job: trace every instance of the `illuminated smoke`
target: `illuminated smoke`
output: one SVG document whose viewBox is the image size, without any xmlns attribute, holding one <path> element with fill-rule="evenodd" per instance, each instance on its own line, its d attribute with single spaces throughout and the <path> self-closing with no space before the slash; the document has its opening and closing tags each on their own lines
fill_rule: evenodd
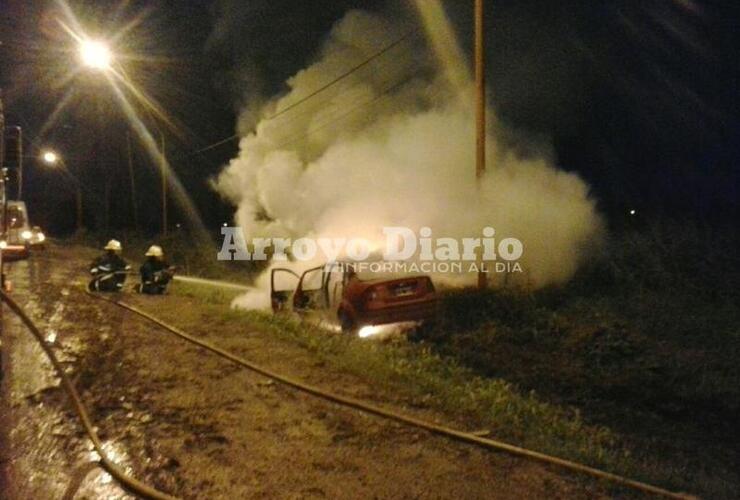
<svg viewBox="0 0 740 500">
<path fill-rule="evenodd" d="M 523 274 L 513 278 L 520 283 L 534 287 L 565 282 L 572 276 L 599 235 L 601 224 L 587 186 L 577 175 L 557 170 L 548 158 L 507 149 L 500 139 L 505 131 L 493 129 L 489 137 L 487 173 L 478 187 L 475 177 L 475 135 L 471 88 L 452 88 L 448 74 L 439 69 L 422 36 L 415 35 L 338 84 L 277 117 L 270 118 L 402 36 L 406 29 L 375 15 L 353 10 L 334 26 L 316 61 L 287 80 L 289 91 L 271 101 L 255 131 L 241 139 L 239 156 L 230 162 L 215 181 L 215 188 L 238 207 L 235 218 L 248 239 L 255 237 L 358 237 L 378 241 L 383 226 L 431 227 L 435 237 L 479 237 L 484 226 L 494 226 L 497 238 L 516 237 L 524 243 Z M 474 283 L 474 274 L 464 278 Z"/>
</svg>

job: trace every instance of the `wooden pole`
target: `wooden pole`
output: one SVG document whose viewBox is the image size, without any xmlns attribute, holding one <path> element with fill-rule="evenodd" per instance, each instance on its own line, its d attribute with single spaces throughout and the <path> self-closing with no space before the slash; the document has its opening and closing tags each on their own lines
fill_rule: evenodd
<svg viewBox="0 0 740 500">
<path fill-rule="evenodd" d="M 81 234 L 83 227 L 83 212 L 82 189 L 78 182 L 77 182 L 75 195 L 76 199 L 76 229 L 78 234 Z"/>
<path fill-rule="evenodd" d="M 134 227 L 137 232 L 139 231 L 139 225 L 135 181 L 135 175 L 133 166 L 132 149 L 130 132 L 127 132 L 127 145 L 128 167 L 130 179 L 131 203 L 133 220 L 134 222 Z"/>
<path fill-rule="evenodd" d="M 486 170 L 485 159 L 486 135 L 486 112 L 485 79 L 484 42 L 483 7 L 483 0 L 475 0 L 475 72 L 476 94 L 476 130 L 477 134 L 476 147 L 476 178 L 480 179 Z"/>
<path fill-rule="evenodd" d="M 167 216 L 167 165 L 166 158 L 165 139 L 164 135 L 160 130 L 161 148 L 161 169 L 162 191 L 162 232 L 163 236 L 167 236 L 167 223 L 168 225 Z"/>
<path fill-rule="evenodd" d="M 484 35 L 484 15 L 483 0 L 475 0 L 475 52 L 476 122 L 476 177 L 479 187 L 486 168 L 485 154 L 486 150 L 486 107 L 485 84 Z M 485 289 L 487 285 L 487 275 L 481 255 L 478 261 L 479 268 L 478 277 L 478 289 Z"/>
</svg>

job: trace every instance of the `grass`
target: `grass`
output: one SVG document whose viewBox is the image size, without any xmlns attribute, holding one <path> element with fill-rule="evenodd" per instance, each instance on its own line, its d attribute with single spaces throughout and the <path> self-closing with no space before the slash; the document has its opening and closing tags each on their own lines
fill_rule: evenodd
<svg viewBox="0 0 740 500">
<path fill-rule="evenodd" d="M 443 295 L 439 326 L 427 339 L 434 352 L 472 370 L 478 376 L 505 379 L 523 391 L 533 390 L 549 403 L 577 408 L 586 422 L 607 427 L 620 436 L 621 445 L 645 456 L 646 462 L 658 456 L 665 464 L 649 466 L 656 481 L 695 491 L 712 498 L 738 498 L 740 479 L 734 467 L 740 456 L 740 442 L 736 436 L 740 412 L 740 305 L 737 231 L 718 231 L 687 225 L 664 223 L 625 232 L 609 241 L 604 250 L 566 286 L 534 291 L 505 289 L 482 292 L 471 290 L 449 291 Z"/>
<path fill-rule="evenodd" d="M 588 423 L 577 409 L 571 406 L 547 402 L 536 392 L 523 390 L 501 378 L 481 375 L 452 357 L 439 354 L 431 345 L 417 345 L 404 342 L 378 343 L 326 332 L 286 316 L 275 316 L 266 312 L 231 310 L 224 309 L 235 294 L 189 285 L 178 284 L 172 292 L 198 299 L 213 314 L 224 320 L 250 324 L 281 340 L 301 346 L 335 369 L 359 376 L 377 386 L 409 398 L 416 403 L 439 409 L 472 428 L 489 428 L 494 438 L 668 487 L 692 491 L 699 484 L 715 498 L 726 496 L 726 492 L 701 471 L 692 470 L 688 463 L 672 463 L 630 446 L 623 435 L 604 425 Z"/>
<path fill-rule="evenodd" d="M 709 498 L 738 498 L 740 482 L 735 466 L 740 460 L 740 446 L 735 436 L 740 414 L 740 296 L 740 268 L 736 250 L 740 241 L 735 230 L 713 231 L 702 227 L 661 223 L 612 235 L 601 253 L 567 285 L 535 291 L 516 289 L 447 291 L 442 294 L 440 322 L 420 346 L 399 342 L 379 344 L 327 333 L 283 317 L 225 309 L 237 293 L 177 282 L 173 292 L 197 298 L 210 313 L 228 321 L 248 322 L 285 341 L 302 346 L 332 366 L 439 409 L 474 427 L 490 427 L 493 437 L 674 489 L 697 493 Z M 234 273 L 253 274 L 257 269 L 231 267 L 231 263 L 214 263 L 210 250 L 202 255 L 176 242 L 166 247 L 176 260 L 190 262 L 192 273 L 233 280 Z M 144 243 L 128 244 L 143 254 Z"/>
<path fill-rule="evenodd" d="M 430 339 L 439 352 L 452 356 L 481 374 L 502 376 L 569 401 L 601 399 L 626 403 L 663 416 L 718 421 L 740 418 L 740 369 L 736 361 L 740 355 L 740 304 L 735 242 L 721 242 L 702 232 L 663 227 L 626 235 L 588 268 L 583 270 L 568 286 L 529 293 L 519 290 L 477 291 L 455 291 L 444 295 L 441 326 Z M 725 247 L 710 250 L 691 248 L 709 241 Z"/>
</svg>

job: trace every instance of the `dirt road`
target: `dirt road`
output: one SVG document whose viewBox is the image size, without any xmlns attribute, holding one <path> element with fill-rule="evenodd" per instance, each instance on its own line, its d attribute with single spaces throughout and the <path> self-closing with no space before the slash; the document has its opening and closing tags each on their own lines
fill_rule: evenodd
<svg viewBox="0 0 740 500">
<path fill-rule="evenodd" d="M 130 314 L 84 295 L 86 263 L 93 255 L 86 249 L 52 245 L 46 252 L 12 265 L 9 274 L 15 286 L 14 296 L 42 328 L 83 395 L 107 448 L 133 475 L 181 498 L 593 498 L 605 495 L 597 486 L 539 465 L 454 442 L 318 400 L 234 366 L 191 345 L 183 343 Z M 2 444 L 3 490 L 6 498 L 129 498 L 94 461 L 90 446 L 42 352 L 6 309 L 3 316 Z M 201 313 L 196 300 L 173 296 L 154 297 L 126 296 L 127 300 L 191 327 L 188 331 L 256 362 L 332 390 L 443 422 L 446 417 L 422 408 L 409 408 L 404 401 L 355 377 L 330 369 L 299 347 L 279 341 L 247 324 L 237 325 Z"/>
</svg>

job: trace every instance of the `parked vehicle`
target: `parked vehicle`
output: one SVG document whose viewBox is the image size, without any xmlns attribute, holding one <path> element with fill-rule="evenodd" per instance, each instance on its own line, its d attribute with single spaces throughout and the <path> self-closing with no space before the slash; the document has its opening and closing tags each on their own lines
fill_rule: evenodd
<svg viewBox="0 0 740 500">
<path fill-rule="evenodd" d="M 46 236 L 42 230 L 39 226 L 33 226 L 31 229 L 31 236 L 29 242 L 31 248 L 45 249 L 46 243 Z"/>
<path fill-rule="evenodd" d="M 344 332 L 360 332 L 361 336 L 371 327 L 383 325 L 404 324 L 414 326 L 432 322 L 436 313 L 436 291 L 429 276 L 380 276 L 376 275 L 360 276 L 354 270 L 352 263 L 338 262 L 312 268 L 299 275 L 288 268 L 274 268 L 271 273 L 271 303 L 274 313 L 290 310 L 302 315 L 316 310 L 336 319 Z"/>
<path fill-rule="evenodd" d="M 7 220 L 1 225 L 7 229 L 0 240 L 0 245 L 3 249 L 3 254 L 6 259 L 23 259 L 29 257 L 30 241 L 33 235 L 30 227 L 28 221 L 26 206 L 24 201 L 8 200 L 4 216 Z"/>
</svg>

